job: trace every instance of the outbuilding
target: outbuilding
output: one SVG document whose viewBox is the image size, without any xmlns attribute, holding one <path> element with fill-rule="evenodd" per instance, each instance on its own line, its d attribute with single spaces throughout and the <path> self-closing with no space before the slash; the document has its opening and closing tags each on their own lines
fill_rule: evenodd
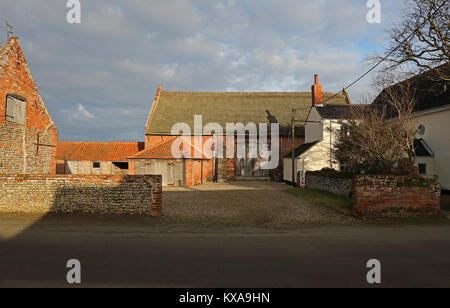
<svg viewBox="0 0 450 308">
<path fill-rule="evenodd" d="M 192 151 L 191 155 L 186 155 L 186 158 L 175 157 L 172 152 L 172 147 L 177 138 L 183 137 L 170 137 L 153 147 L 144 150 L 134 155 L 129 157 L 130 174 L 142 175 L 145 174 L 162 175 L 163 182 L 163 186 L 191 186 L 212 181 L 215 173 L 214 161 L 211 157 L 207 157 L 202 151 L 196 149 L 191 142 L 186 140 Z"/>
</svg>

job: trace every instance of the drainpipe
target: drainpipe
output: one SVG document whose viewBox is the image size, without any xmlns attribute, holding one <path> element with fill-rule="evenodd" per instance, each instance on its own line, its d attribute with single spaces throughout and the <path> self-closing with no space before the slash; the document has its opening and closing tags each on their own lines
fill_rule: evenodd
<svg viewBox="0 0 450 308">
<path fill-rule="evenodd" d="M 213 148 L 213 181 L 216 181 L 216 150 L 215 135 L 212 136 Z"/>
<path fill-rule="evenodd" d="M 203 178 L 203 166 L 204 162 L 202 158 L 201 163 L 201 184 L 203 184 L 204 183 Z"/>
</svg>

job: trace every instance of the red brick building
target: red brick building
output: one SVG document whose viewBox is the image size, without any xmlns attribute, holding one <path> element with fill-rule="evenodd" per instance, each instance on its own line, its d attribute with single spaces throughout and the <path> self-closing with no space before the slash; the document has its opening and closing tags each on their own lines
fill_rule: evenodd
<svg viewBox="0 0 450 308">
<path fill-rule="evenodd" d="M 162 174 L 163 186 L 189 186 L 196 185 L 212 181 L 214 172 L 213 160 L 202 152 L 196 149 L 190 140 L 186 140 L 190 147 L 192 152 L 190 155 L 191 158 L 175 158 L 172 153 L 172 148 L 173 142 L 178 138 L 171 136 L 158 143 L 155 142 L 153 147 L 149 147 L 133 156 L 129 157 L 130 174 Z"/>
<path fill-rule="evenodd" d="M 57 174 L 70 174 L 89 175 L 93 174 L 100 175 L 128 175 L 129 166 L 127 158 L 136 154 L 144 149 L 144 142 L 59 142 L 57 148 Z"/>
<path fill-rule="evenodd" d="M 56 174 L 56 148 L 58 137 L 57 130 L 39 93 L 19 44 L 19 39 L 14 37 L 9 39 L 8 44 L 0 47 L 0 174 Z"/>
<path fill-rule="evenodd" d="M 264 124 L 278 123 L 280 127 L 280 162 L 278 168 L 271 170 L 263 170 L 261 166 L 263 162 L 262 158 L 215 159 L 202 165 L 211 166 L 214 177 L 219 180 L 231 180 L 237 177 L 264 178 L 280 179 L 282 172 L 282 158 L 292 150 L 292 139 L 291 130 L 292 110 L 297 109 L 295 118 L 296 122 L 294 137 L 294 148 L 303 145 L 305 138 L 305 131 L 304 126 L 311 106 L 331 97 L 332 93 L 322 93 L 322 88 L 316 76 L 311 92 L 262 92 L 258 93 L 240 92 L 191 92 L 163 91 L 161 86 L 158 87 L 146 124 L 145 151 L 150 152 L 173 138 L 171 131 L 174 124 L 185 123 L 192 129 L 191 143 L 195 144 L 194 137 L 202 138 L 203 144 L 212 136 L 202 133 L 202 136 L 194 136 L 194 118 L 197 114 L 202 116 L 203 126 L 209 123 L 217 123 L 225 130 L 227 123 L 241 123 L 245 125 L 249 123 Z M 326 102 L 330 104 L 348 104 L 344 95 L 339 95 Z M 202 168 L 198 168 L 194 171 L 194 177 L 199 178 L 199 172 L 204 172 Z M 142 169 L 133 171 L 140 175 L 147 170 Z M 166 156 L 165 161 L 171 161 L 170 156 Z M 146 156 L 142 155 L 140 160 L 146 160 Z M 187 180 L 186 185 L 191 184 Z M 248 144 L 248 135 L 246 139 Z"/>
</svg>

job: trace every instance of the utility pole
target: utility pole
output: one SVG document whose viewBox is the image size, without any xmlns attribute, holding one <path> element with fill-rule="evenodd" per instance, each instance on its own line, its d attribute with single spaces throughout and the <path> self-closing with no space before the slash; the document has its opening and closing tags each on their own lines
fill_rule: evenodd
<svg viewBox="0 0 450 308">
<path fill-rule="evenodd" d="M 296 179 L 295 168 L 296 164 L 295 149 L 296 149 L 295 144 L 295 123 L 302 123 L 302 125 L 306 125 L 308 123 L 322 123 L 322 121 L 316 121 L 300 120 L 296 120 L 296 114 L 298 110 L 306 110 L 311 108 L 299 108 L 297 109 L 292 109 L 291 120 L 291 128 L 289 132 L 292 136 L 291 154 L 292 164 L 292 180 L 295 184 L 296 183 Z M 303 163 L 304 165 L 304 160 Z M 304 166 L 303 169 L 304 171 Z"/>
</svg>

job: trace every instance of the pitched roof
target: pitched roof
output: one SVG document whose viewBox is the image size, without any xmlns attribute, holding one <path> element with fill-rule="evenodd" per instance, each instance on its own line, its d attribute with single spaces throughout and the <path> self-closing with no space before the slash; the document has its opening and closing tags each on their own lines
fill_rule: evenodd
<svg viewBox="0 0 450 308">
<path fill-rule="evenodd" d="M 145 146 L 145 142 L 58 142 L 57 149 L 57 160 L 77 161 L 81 161 L 85 160 L 90 161 L 127 161 L 127 157 L 135 154 L 143 150 Z"/>
<path fill-rule="evenodd" d="M 444 106 L 450 104 L 450 80 L 443 80 L 437 76 L 437 72 L 445 76 L 450 76 L 450 63 L 446 63 L 436 68 L 415 76 L 383 90 L 378 97 L 374 100 L 373 104 L 383 104 L 383 95 L 388 89 L 393 90 L 399 89 L 404 85 L 410 82 L 410 87 L 414 92 L 415 100 L 416 98 L 415 112 L 419 112 L 438 107 Z"/>
<path fill-rule="evenodd" d="M 319 142 L 320 141 L 314 141 L 316 142 L 306 143 L 305 143 L 295 149 L 295 151 L 294 156 L 297 157 L 301 155 L 306 152 Z M 290 154 L 285 155 L 285 158 L 291 158 L 292 156 L 291 152 Z"/>
<path fill-rule="evenodd" d="M 187 123 L 193 131 L 194 115 L 203 115 L 203 125 L 210 123 L 218 123 L 225 129 L 227 123 L 241 123 L 245 124 L 252 123 L 258 124 L 263 123 L 280 123 L 280 135 L 288 135 L 291 118 L 292 108 L 298 108 L 296 120 L 306 121 L 312 102 L 312 96 L 310 92 L 261 92 L 257 93 L 245 92 L 186 92 L 162 91 L 159 88 L 146 127 L 146 135 L 170 135 L 172 126 L 177 123 Z M 346 104 L 345 95 L 340 95 L 330 100 L 330 104 Z M 323 99 L 330 97 L 332 93 L 323 93 Z M 304 130 L 299 130 L 297 134 L 304 134 Z"/>
<path fill-rule="evenodd" d="M 414 145 L 416 156 L 421 157 L 434 157 L 434 155 L 435 155 L 433 151 L 425 141 L 426 140 L 420 139 L 415 139 L 414 141 Z"/>
<path fill-rule="evenodd" d="M 130 159 L 178 159 L 172 155 L 172 146 L 174 142 L 178 137 L 173 137 L 154 147 L 149 148 L 128 157 Z M 190 147 L 191 149 L 190 157 L 193 159 L 203 159 L 205 160 L 210 159 L 202 150 L 195 148 L 189 140 L 184 139 Z"/>
<path fill-rule="evenodd" d="M 319 112 L 320 116 L 324 119 L 336 119 L 340 120 L 344 119 L 348 119 L 358 115 L 359 114 L 363 114 L 374 108 L 374 105 L 362 105 L 364 104 L 357 105 L 331 105 L 325 104 L 327 105 L 320 105 L 316 106 L 316 110 Z"/>
</svg>

